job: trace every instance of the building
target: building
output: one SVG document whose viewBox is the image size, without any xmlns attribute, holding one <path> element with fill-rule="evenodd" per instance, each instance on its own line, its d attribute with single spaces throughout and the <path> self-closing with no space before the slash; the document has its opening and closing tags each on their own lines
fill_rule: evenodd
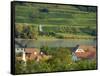
<svg viewBox="0 0 100 76">
<path fill-rule="evenodd" d="M 41 59 L 47 60 L 52 57 L 50 56 L 52 55 L 47 55 L 44 51 L 40 51 L 40 49 L 36 48 L 16 48 L 16 51 L 21 51 L 19 52 L 23 54 L 19 57 L 16 57 L 17 60 L 23 60 L 25 62 L 28 60 L 33 60 L 38 61 L 43 60 Z"/>
<path fill-rule="evenodd" d="M 23 52 L 24 50 L 24 48 L 15 48 L 15 52 L 19 53 L 17 52 Z"/>
<path fill-rule="evenodd" d="M 91 45 L 77 45 L 75 49 L 74 50 L 75 55 L 79 58 L 82 59 L 86 58 L 87 59 L 91 59 L 96 58 L 96 47 Z"/>
<path fill-rule="evenodd" d="M 26 59 L 29 60 L 36 60 L 39 55 L 40 51 L 39 49 L 35 48 L 25 48 Z"/>
</svg>

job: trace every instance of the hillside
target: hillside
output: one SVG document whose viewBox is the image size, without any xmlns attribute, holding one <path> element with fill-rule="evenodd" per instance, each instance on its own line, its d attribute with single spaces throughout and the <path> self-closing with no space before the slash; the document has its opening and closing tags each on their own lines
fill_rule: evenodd
<svg viewBox="0 0 100 76">
<path fill-rule="evenodd" d="M 91 6 L 85 7 L 86 6 L 81 7 L 83 6 L 79 7 L 81 6 L 64 5 L 60 5 L 44 4 L 38 4 L 32 3 L 34 4 L 30 3 L 29 4 L 27 3 L 16 3 L 15 11 L 16 11 L 15 17 L 16 23 L 28 23 L 36 25 L 35 24 L 39 25 L 37 24 L 50 25 L 60 25 L 75 26 L 96 26 L 96 11 L 95 13 L 96 8 L 95 7 L 89 7 Z M 92 8 L 92 10 L 90 9 Z"/>
<path fill-rule="evenodd" d="M 15 13 L 16 29 L 16 38 L 34 39 L 41 38 L 47 39 L 47 38 L 51 39 L 51 37 L 55 38 L 66 39 L 72 38 L 73 39 L 86 39 L 95 38 L 96 34 L 96 7 L 92 6 L 88 6 L 68 5 L 49 4 L 33 3 L 16 3 L 15 8 Z M 41 24 L 42 30 L 42 34 L 39 29 L 39 28 Z M 45 35 L 46 37 L 43 36 Z M 93 36 L 95 37 L 90 37 Z M 29 26 L 26 26 L 27 25 Z"/>
</svg>

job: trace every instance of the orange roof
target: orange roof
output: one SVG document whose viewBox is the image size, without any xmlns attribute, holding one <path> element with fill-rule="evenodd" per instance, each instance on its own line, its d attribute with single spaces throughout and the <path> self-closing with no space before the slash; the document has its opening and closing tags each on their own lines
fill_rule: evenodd
<svg viewBox="0 0 100 76">
<path fill-rule="evenodd" d="M 96 47 L 92 46 L 88 45 L 90 46 L 85 45 L 81 45 L 76 49 L 83 49 L 85 52 L 80 53 L 82 52 L 75 52 L 76 56 L 80 58 L 92 58 L 96 57 Z"/>
<path fill-rule="evenodd" d="M 96 47 L 91 45 L 78 45 L 80 46 L 76 49 L 83 49 L 85 51 L 96 51 Z"/>
</svg>

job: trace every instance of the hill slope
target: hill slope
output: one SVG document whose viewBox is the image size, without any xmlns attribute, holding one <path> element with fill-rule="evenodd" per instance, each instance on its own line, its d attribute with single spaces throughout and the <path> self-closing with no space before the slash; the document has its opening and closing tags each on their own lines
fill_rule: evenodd
<svg viewBox="0 0 100 76">
<path fill-rule="evenodd" d="M 88 6 L 89 7 L 82 6 L 84 7 L 80 6 L 82 7 L 78 6 L 66 5 L 57 5 L 47 4 L 43 4 L 27 3 L 16 3 L 15 11 L 16 11 L 15 17 L 16 23 L 24 23 L 37 24 L 52 25 L 60 25 L 75 26 L 96 26 L 96 11 L 95 13 L 96 8 Z M 93 11 L 90 10 L 92 9 Z"/>
</svg>

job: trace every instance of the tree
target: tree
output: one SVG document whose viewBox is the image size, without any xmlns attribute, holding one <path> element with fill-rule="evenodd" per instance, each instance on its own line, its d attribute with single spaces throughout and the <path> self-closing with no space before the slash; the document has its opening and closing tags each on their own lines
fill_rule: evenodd
<svg viewBox="0 0 100 76">
<path fill-rule="evenodd" d="M 15 30 L 15 37 L 17 38 L 21 38 L 21 36 L 23 29 L 23 25 L 22 24 L 18 24 L 18 26 L 16 23 Z"/>
<path fill-rule="evenodd" d="M 43 9 L 39 9 L 39 11 L 44 13 L 48 13 L 50 11 L 46 8 L 41 8 Z"/>
</svg>

